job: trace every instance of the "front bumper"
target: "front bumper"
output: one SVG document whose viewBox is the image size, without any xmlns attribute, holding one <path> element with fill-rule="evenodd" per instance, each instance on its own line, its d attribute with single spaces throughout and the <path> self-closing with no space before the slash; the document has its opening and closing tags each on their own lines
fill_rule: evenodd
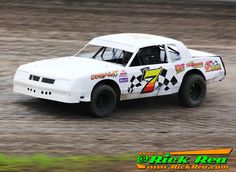
<svg viewBox="0 0 236 172">
<path fill-rule="evenodd" d="M 13 90 L 14 92 L 23 94 L 39 98 L 57 101 L 59 102 L 70 103 L 79 103 L 80 101 L 80 96 L 79 92 L 74 91 L 70 91 L 63 89 L 54 87 L 56 86 L 54 85 L 44 84 L 37 82 L 25 80 L 14 80 L 14 85 Z"/>
</svg>

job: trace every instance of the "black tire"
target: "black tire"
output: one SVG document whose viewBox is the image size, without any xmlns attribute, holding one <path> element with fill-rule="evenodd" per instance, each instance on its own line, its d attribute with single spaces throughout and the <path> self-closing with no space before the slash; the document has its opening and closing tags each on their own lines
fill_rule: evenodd
<svg viewBox="0 0 236 172">
<path fill-rule="evenodd" d="M 200 106 L 205 99 L 207 87 L 206 88 L 206 83 L 203 77 L 199 75 L 195 74 L 190 74 L 192 75 L 188 75 L 183 81 L 178 94 L 179 100 L 180 101 L 182 105 L 189 107 L 196 107 Z"/>
<path fill-rule="evenodd" d="M 114 90 L 114 89 L 107 85 L 99 85 L 95 87 L 92 93 L 91 100 L 90 104 L 89 102 L 90 111 L 92 112 L 93 116 L 101 118 L 102 117 L 106 117 L 112 114 L 112 113 L 116 106 L 117 100 L 117 96 L 115 91 Z"/>
</svg>

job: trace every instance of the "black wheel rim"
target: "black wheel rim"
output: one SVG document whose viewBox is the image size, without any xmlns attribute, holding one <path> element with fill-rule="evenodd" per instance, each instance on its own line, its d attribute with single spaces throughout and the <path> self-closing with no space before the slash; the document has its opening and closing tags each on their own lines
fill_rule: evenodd
<svg viewBox="0 0 236 172">
<path fill-rule="evenodd" d="M 96 103 L 96 106 L 99 110 L 104 111 L 112 104 L 112 97 L 114 97 L 110 94 L 108 93 L 110 92 L 102 92 L 98 95 Z"/>
<path fill-rule="evenodd" d="M 197 101 L 201 98 L 202 90 L 202 86 L 200 82 L 196 81 L 195 82 L 194 81 L 192 85 L 191 85 L 189 94 L 191 99 L 195 101 Z"/>
</svg>

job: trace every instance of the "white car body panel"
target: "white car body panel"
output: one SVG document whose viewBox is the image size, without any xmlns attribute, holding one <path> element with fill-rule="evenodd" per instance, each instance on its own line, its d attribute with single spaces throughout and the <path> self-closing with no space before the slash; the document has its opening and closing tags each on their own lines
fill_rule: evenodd
<svg viewBox="0 0 236 172">
<path fill-rule="evenodd" d="M 58 58 L 43 60 L 23 65 L 21 65 L 17 70 L 14 79 L 14 91 L 20 93 L 35 97 L 68 103 L 90 102 L 91 98 L 91 94 L 95 85 L 102 81 L 113 81 L 118 85 L 121 95 L 119 100 L 123 100 L 147 97 L 173 94 L 178 92 L 185 74 L 192 69 L 200 71 L 208 82 L 222 80 L 225 76 L 225 72 L 224 65 L 220 57 L 214 54 L 188 49 L 186 47 L 182 42 L 172 39 L 158 36 L 143 34 L 116 34 L 112 35 L 103 36 L 92 39 L 88 44 L 97 45 L 125 50 L 134 53 L 126 66 L 98 60 L 78 57 L 74 56 Z M 180 53 L 181 59 L 171 63 L 170 54 L 166 52 L 168 63 L 131 67 L 130 65 L 139 49 L 144 47 L 156 45 L 172 45 L 172 44 L 176 45 Z M 152 73 L 154 71 L 159 74 L 156 81 L 152 83 L 153 77 L 147 77 L 148 73 Z M 51 83 L 45 83 L 43 78 L 49 79 Z M 35 77 L 39 77 L 38 82 L 31 78 Z"/>
</svg>

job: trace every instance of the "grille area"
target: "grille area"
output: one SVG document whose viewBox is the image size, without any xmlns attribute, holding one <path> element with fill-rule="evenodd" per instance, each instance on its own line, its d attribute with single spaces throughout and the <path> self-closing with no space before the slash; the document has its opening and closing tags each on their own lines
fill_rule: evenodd
<svg viewBox="0 0 236 172">
<path fill-rule="evenodd" d="M 54 79 L 46 78 L 42 78 L 42 81 L 40 81 L 46 83 L 50 84 L 54 84 L 55 80 Z"/>
<path fill-rule="evenodd" d="M 39 81 L 40 77 L 35 75 L 30 75 L 29 80 Z"/>
<path fill-rule="evenodd" d="M 31 92 L 36 93 L 40 92 L 41 94 L 48 95 L 52 95 L 52 92 L 50 91 L 41 91 L 33 88 L 29 88 L 28 86 L 27 91 Z"/>
<path fill-rule="evenodd" d="M 54 84 L 55 80 L 55 79 L 48 78 L 44 77 L 42 77 L 42 80 L 40 80 L 41 76 L 33 75 L 32 74 L 29 76 L 29 80 L 31 80 L 45 83 L 50 84 Z"/>
</svg>

